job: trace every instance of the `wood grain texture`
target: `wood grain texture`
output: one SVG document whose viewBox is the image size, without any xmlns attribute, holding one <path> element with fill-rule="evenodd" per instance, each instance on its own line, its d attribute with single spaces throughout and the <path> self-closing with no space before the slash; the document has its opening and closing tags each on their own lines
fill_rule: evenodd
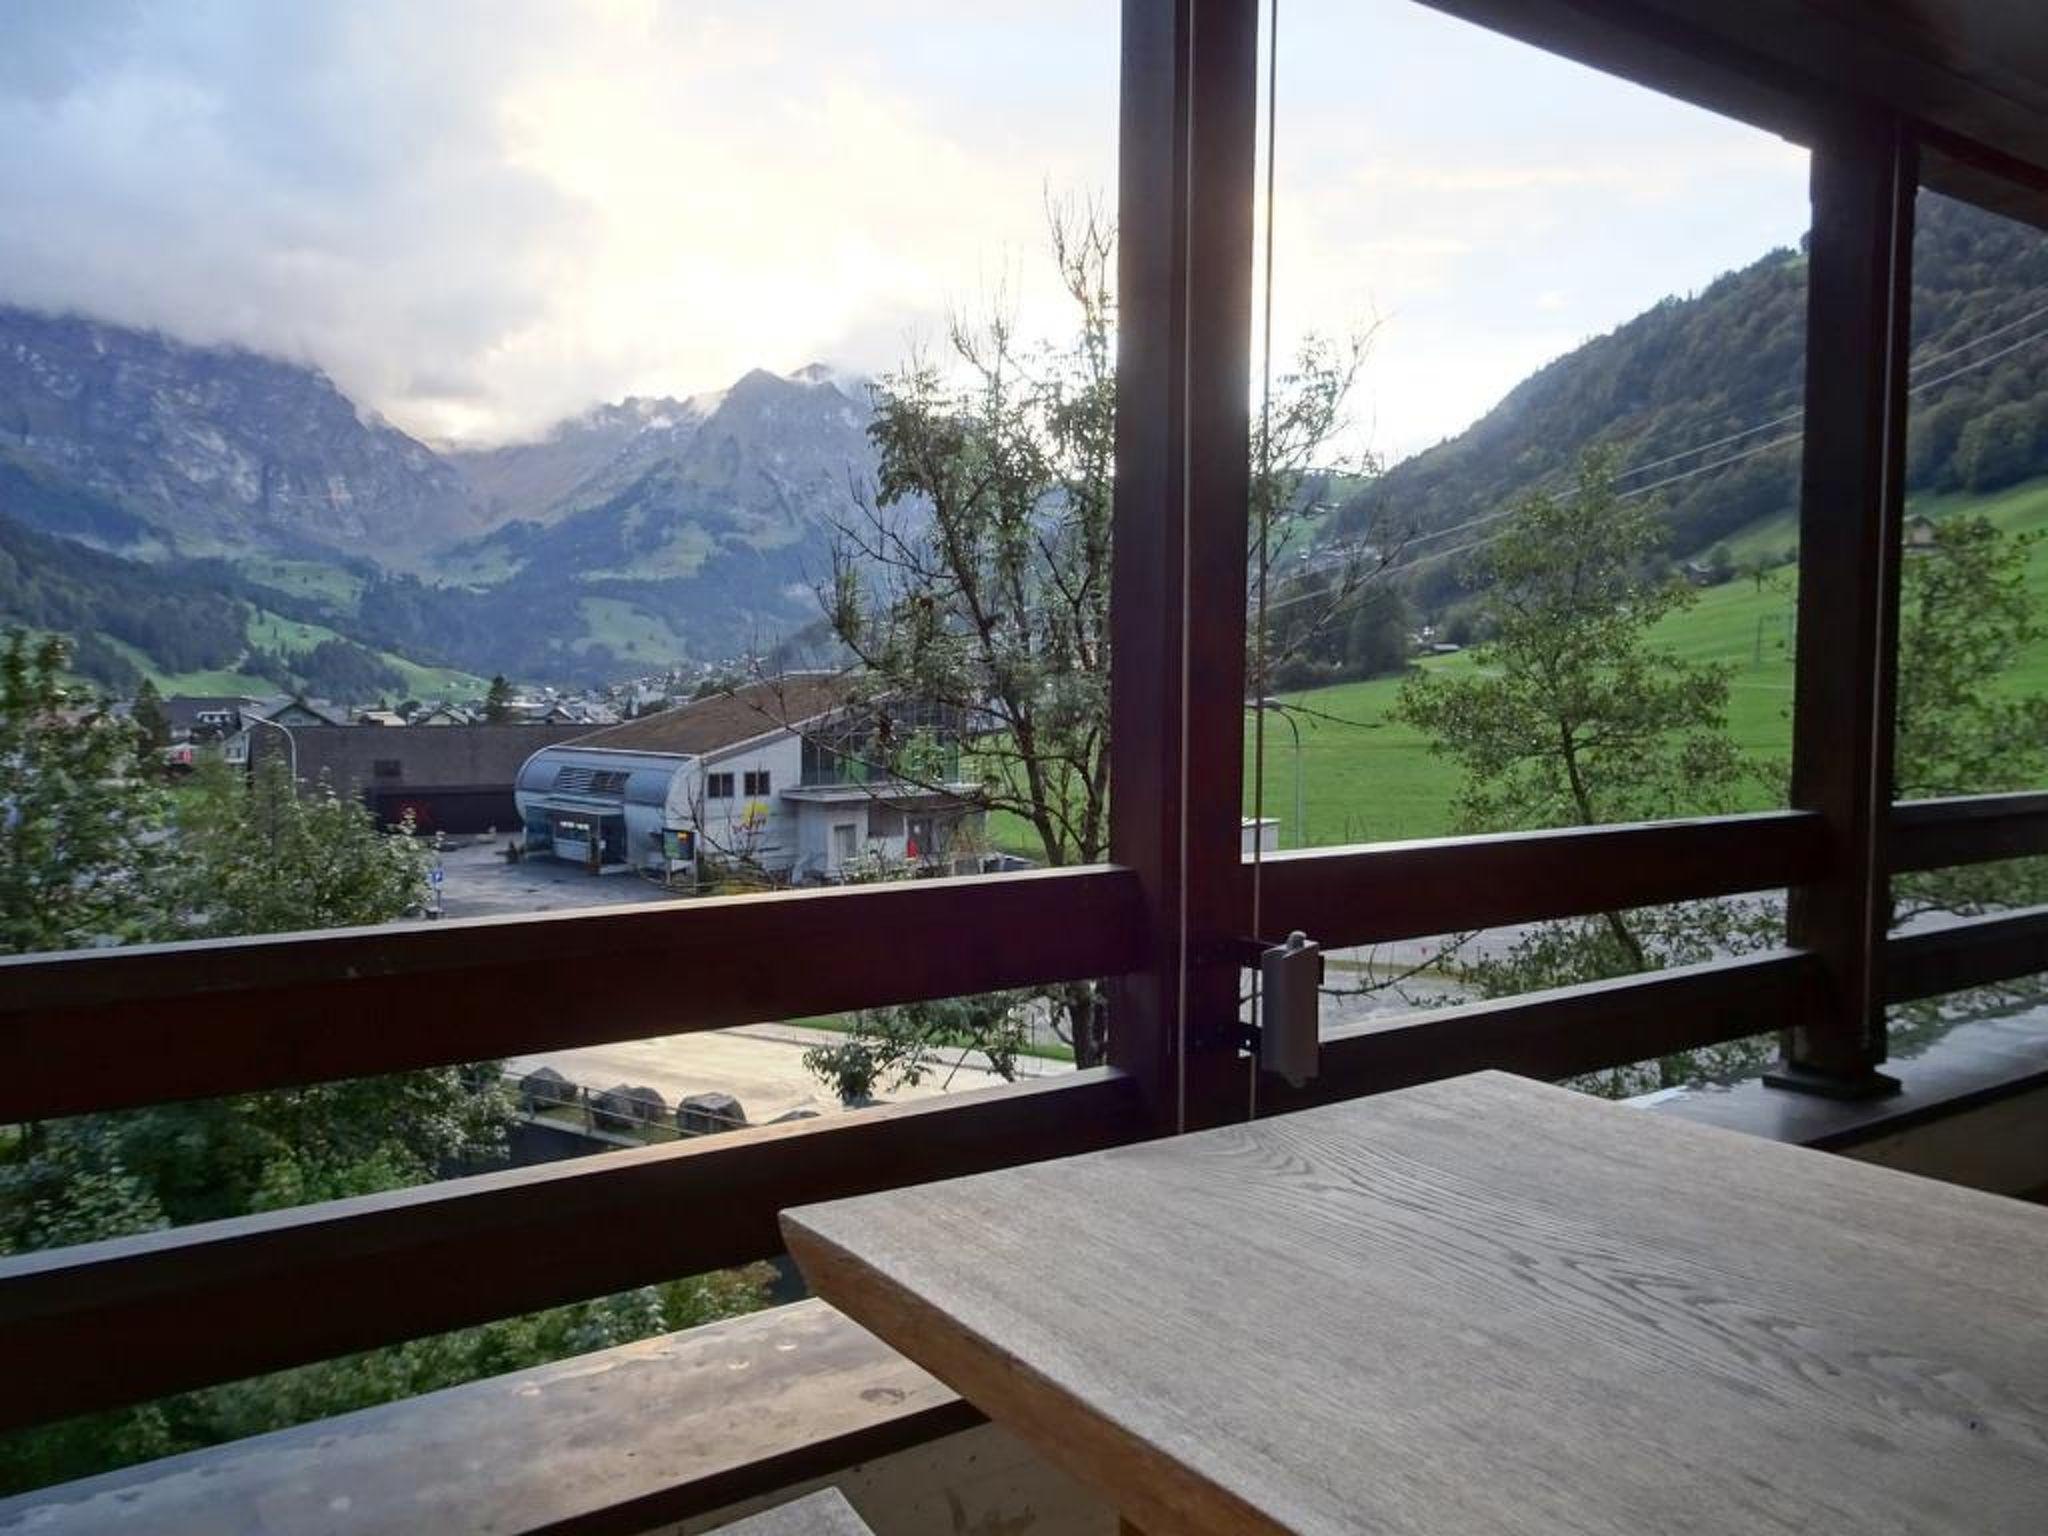
<svg viewBox="0 0 2048 1536">
<path fill-rule="evenodd" d="M 720 1536 L 875 1536 L 836 1489 L 827 1489 L 721 1528 Z"/>
<path fill-rule="evenodd" d="M 1145 963 L 1138 881 L 1128 870 L 1094 866 L 549 913 L 0 958 L 0 1123 L 303 1084 L 1053 981 L 1093 979 Z"/>
<path fill-rule="evenodd" d="M 299 1536 L 459 1536 L 633 1536 L 976 1425 L 981 1416 L 935 1380 L 821 1302 L 805 1301 L 0 1500 L 0 1531 L 48 1536 L 217 1536 L 234 1531 Z"/>
<path fill-rule="evenodd" d="M 1261 864 L 1264 936 L 1300 928 L 1328 946 L 1375 943 L 1799 884 L 1826 874 L 1829 845 L 1823 820 L 1812 811 L 1774 811 L 1742 815 L 1428 839 L 1271 854 Z M 1245 861 L 1240 873 L 1248 885 L 1252 866 Z"/>
<path fill-rule="evenodd" d="M 536 1166 L 0 1259 L 0 1431 L 770 1256 L 781 1249 L 775 1213 L 794 1202 L 854 1194 L 1115 1144 L 1143 1131 L 1134 1084 L 1107 1069 Z"/>
<path fill-rule="evenodd" d="M 786 1239 L 818 1292 L 1112 1499 L 1151 1533 L 1355 1532 L 1434 1536 L 1671 1532 L 2039 1532 L 2048 1526 L 2048 1211 L 1693 1125 L 1490 1072 L 1216 1132 L 785 1213 Z"/>
</svg>

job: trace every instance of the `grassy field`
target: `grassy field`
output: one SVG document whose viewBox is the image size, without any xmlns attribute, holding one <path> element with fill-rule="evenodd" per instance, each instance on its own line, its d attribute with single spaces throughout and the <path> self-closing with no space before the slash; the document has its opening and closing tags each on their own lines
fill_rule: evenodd
<svg viewBox="0 0 2048 1536">
<path fill-rule="evenodd" d="M 486 680 L 461 670 L 423 665 L 401 655 L 377 650 L 374 654 L 401 675 L 400 695 L 426 699 L 458 699 L 481 698 L 488 686 Z M 288 619 L 261 609 L 253 610 L 247 630 L 250 643 L 270 650 L 303 651 L 326 640 L 347 638 L 320 624 Z"/>
<path fill-rule="evenodd" d="M 249 555 L 236 560 L 237 567 L 251 580 L 284 593 L 327 602 L 344 611 L 354 613 L 365 583 L 361 577 L 344 568 L 315 561 L 304 561 Z"/>
<path fill-rule="evenodd" d="M 275 681 L 233 668 L 175 673 L 163 671 L 141 650 L 103 635 L 108 644 L 127 658 L 166 695 L 266 696 L 280 692 Z M 375 652 L 403 678 L 398 697 L 459 700 L 481 698 L 488 687 L 486 680 L 463 671 L 422 665 L 396 653 Z M 325 626 L 286 618 L 261 609 L 253 610 L 246 629 L 249 644 L 271 650 L 299 651 L 340 635 Z"/>
<path fill-rule="evenodd" d="M 601 597 L 580 598 L 579 606 L 587 632 L 570 647 L 579 654 L 595 645 L 606 645 L 617 655 L 642 657 L 664 665 L 685 653 L 686 647 L 665 622 L 626 600 Z"/>
<path fill-rule="evenodd" d="M 1456 767 L 1432 755 L 1415 732 L 1390 719 L 1400 680 L 1387 678 L 1311 691 L 1288 699 L 1343 721 L 1302 721 L 1301 776 L 1306 837 L 1295 823 L 1295 748 L 1286 724 L 1276 716 L 1267 720 L 1265 814 L 1280 817 L 1283 847 L 1435 836 L 1453 831 L 1451 807 L 1459 783 Z M 1655 633 L 1657 641 L 1685 659 L 1716 662 L 1732 668 L 1728 729 L 1739 746 L 1766 771 L 1789 758 L 1797 567 L 1775 570 L 1760 587 L 1747 576 L 1701 592 L 1694 606 L 1665 620 Z M 1985 516 L 2009 533 L 2048 531 L 2048 481 L 2036 481 L 1993 496 L 1924 498 L 1911 508 L 1938 520 L 1964 510 Z M 2032 647 L 2001 685 L 2015 695 L 2048 692 L 2048 641 Z M 2027 582 L 2043 615 L 2048 615 L 2048 541 L 2031 550 Z M 1792 542 L 1789 522 L 1752 531 L 1757 548 L 1780 549 Z M 1462 654 L 1425 664 L 1455 675 L 1472 665 Z M 1762 784 L 1752 799 L 1756 809 L 1781 802 Z"/>
<path fill-rule="evenodd" d="M 1296 817 L 1297 752 L 1288 723 L 1276 713 L 1267 718 L 1264 814 L 1279 818 L 1283 848 L 1436 836 L 1455 832 L 1452 805 L 1460 782 L 1457 766 L 1432 755 L 1420 734 L 1391 718 L 1401 681 L 1391 676 L 1284 696 L 1327 718 L 1300 720 L 1299 779 L 1305 834 Z M 1789 566 L 1773 571 L 1760 587 L 1747 576 L 1701 592 L 1694 606 L 1665 620 L 1655 639 L 1685 659 L 1720 663 L 1732 668 L 1728 725 L 1733 739 L 1772 778 L 1756 787 L 1753 808 L 1781 803 L 1772 787 L 1789 756 L 1797 570 Z M 1984 515 L 2009 533 L 2048 532 L 2048 480 L 2039 480 L 1993 496 L 1924 498 L 1912 508 L 1938 520 L 1964 510 Z M 2001 685 L 2016 695 L 2048 692 L 2048 641 L 2032 647 Z M 1744 531 L 1728 542 L 1761 552 L 1781 551 L 1795 541 L 1791 523 L 1782 519 Z M 991 818 L 991 836 L 998 846 L 1036 857 L 1032 837 L 1013 817 Z M 2031 551 L 2027 581 L 2042 614 L 2048 617 L 2048 540 Z M 1471 669 L 1469 655 L 1430 659 L 1424 666 L 1454 676 Z M 1247 721 L 1246 808 L 1252 807 L 1252 744 Z"/>
</svg>

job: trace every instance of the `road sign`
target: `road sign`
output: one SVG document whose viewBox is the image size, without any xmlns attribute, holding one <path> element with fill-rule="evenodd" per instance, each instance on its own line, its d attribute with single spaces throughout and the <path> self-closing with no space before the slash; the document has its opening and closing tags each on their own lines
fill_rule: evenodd
<svg viewBox="0 0 2048 1536">
<path fill-rule="evenodd" d="M 430 870 L 429 880 L 432 885 L 439 886 L 443 884 L 445 872 L 442 867 L 437 866 Z"/>
</svg>

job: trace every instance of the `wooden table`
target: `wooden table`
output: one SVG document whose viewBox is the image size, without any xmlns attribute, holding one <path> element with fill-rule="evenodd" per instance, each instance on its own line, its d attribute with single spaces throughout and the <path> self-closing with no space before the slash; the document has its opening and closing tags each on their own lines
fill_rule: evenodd
<svg viewBox="0 0 2048 1536">
<path fill-rule="evenodd" d="M 2048 1533 L 2048 1210 L 1693 1124 L 1491 1072 L 1243 1126 L 796 1210 L 783 1217 L 788 1244 L 816 1291 L 1112 1500 L 1147 1532 L 1544 1533 Z"/>
</svg>

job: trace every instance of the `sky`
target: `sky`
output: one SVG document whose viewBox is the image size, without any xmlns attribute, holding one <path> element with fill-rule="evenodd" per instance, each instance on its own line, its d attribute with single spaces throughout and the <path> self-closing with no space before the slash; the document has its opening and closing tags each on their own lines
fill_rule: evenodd
<svg viewBox="0 0 2048 1536">
<path fill-rule="evenodd" d="M 359 405 L 430 441 L 478 444 L 527 438 L 602 400 L 715 390 L 756 365 L 786 372 L 814 361 L 875 374 L 943 341 L 949 315 L 1005 305 L 1023 334 L 1056 334 L 1063 319 L 1043 240 L 1046 196 L 1114 199 L 1117 6 L 1110 0 L 750 0 L 306 0 L 0 0 L 0 300 L 268 351 L 322 367 Z M 1798 238 L 1806 223 L 1805 153 L 1775 138 L 1558 60 L 1402 0 L 1284 0 L 1280 20 L 1274 304 L 1276 357 L 1309 335 L 1373 334 L 1343 449 L 1393 460 L 1458 432 L 1536 366 L 1649 306 Z"/>
</svg>

